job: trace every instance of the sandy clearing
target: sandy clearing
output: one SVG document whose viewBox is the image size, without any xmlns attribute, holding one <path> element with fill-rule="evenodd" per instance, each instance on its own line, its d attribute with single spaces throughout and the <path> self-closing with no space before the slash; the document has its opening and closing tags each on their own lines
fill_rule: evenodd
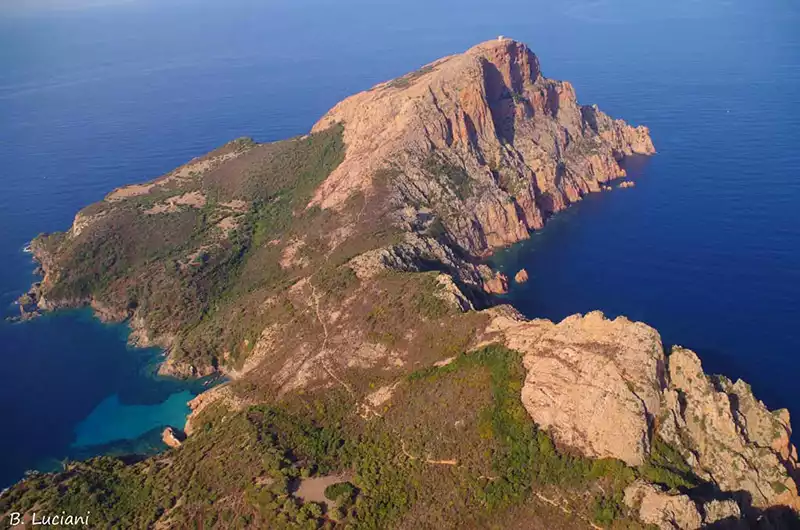
<svg viewBox="0 0 800 530">
<path fill-rule="evenodd" d="M 236 217 L 232 216 L 228 216 L 219 221 L 216 226 L 222 231 L 224 236 L 227 236 L 228 233 L 233 230 L 238 226 L 238 221 Z"/>
<path fill-rule="evenodd" d="M 178 207 L 174 203 L 169 202 L 159 203 L 154 205 L 150 208 L 142 212 L 147 215 L 153 215 L 165 213 L 173 213 L 178 211 Z"/>
<path fill-rule="evenodd" d="M 298 254 L 305 245 L 305 241 L 302 239 L 294 239 L 286 245 L 283 251 L 279 262 L 281 267 L 284 269 L 288 269 L 295 266 L 300 267 L 305 267 L 308 263 L 308 259 L 302 257 L 298 257 Z"/>
<path fill-rule="evenodd" d="M 201 191 L 193 191 L 174 198 L 169 199 L 168 203 L 170 200 L 179 205 L 184 205 L 196 208 L 201 208 L 205 206 L 206 202 L 206 198 Z"/>
<path fill-rule="evenodd" d="M 145 214 L 150 215 L 166 213 L 173 213 L 179 211 L 179 206 L 187 206 L 198 209 L 204 207 L 206 203 L 206 197 L 199 191 L 192 191 L 179 196 L 171 197 L 160 203 L 155 204 L 150 208 L 144 211 Z"/>
<path fill-rule="evenodd" d="M 150 183 L 148 184 L 136 184 L 117 189 L 107 196 L 107 200 L 111 201 L 120 200 L 125 198 L 138 196 L 147 194 L 157 183 Z"/>
<path fill-rule="evenodd" d="M 328 486 L 339 483 L 349 481 L 351 477 L 342 473 L 342 475 L 334 474 L 318 477 L 314 477 L 302 479 L 300 485 L 294 495 L 304 502 L 312 502 L 323 503 L 327 505 L 335 505 L 336 503 L 326 498 L 324 492 Z"/>
</svg>

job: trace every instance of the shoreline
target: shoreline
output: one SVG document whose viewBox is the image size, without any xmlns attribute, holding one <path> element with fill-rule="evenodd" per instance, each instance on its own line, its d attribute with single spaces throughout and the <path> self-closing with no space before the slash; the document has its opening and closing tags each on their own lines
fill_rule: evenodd
<svg viewBox="0 0 800 530">
<path fill-rule="evenodd" d="M 161 453 L 169 449 L 160 436 L 166 426 L 184 431 L 192 411 L 189 403 L 202 394 L 224 382 L 224 378 L 217 376 L 206 378 L 184 379 L 158 373 L 164 361 L 164 350 L 160 348 L 136 346 L 128 340 L 131 330 L 127 322 L 110 322 L 102 320 L 90 306 L 78 306 L 43 312 L 35 321 L 19 321 L 8 324 L 33 325 L 32 333 L 39 326 L 53 327 L 52 319 L 60 321 L 56 328 L 65 326 L 88 326 L 88 334 L 95 333 L 98 326 L 105 329 L 102 335 L 108 337 L 107 333 L 117 337 L 122 350 L 118 353 L 130 357 L 124 362 L 136 370 L 130 374 L 141 381 L 134 384 L 135 401 L 129 404 L 119 401 L 119 391 L 126 389 L 128 395 L 131 389 L 130 383 L 114 386 L 112 391 L 94 403 L 84 416 L 59 426 L 64 436 L 71 432 L 72 441 L 59 449 L 33 453 L 36 459 L 27 465 L 27 470 L 44 473 L 60 471 L 60 462 L 65 458 L 72 460 L 84 460 L 97 456 L 129 456 L 146 457 Z M 79 430 L 88 421 L 102 421 L 103 414 L 97 408 L 116 396 L 117 402 L 113 408 L 126 413 L 121 419 L 115 414 L 107 418 L 109 422 L 107 428 L 112 429 L 115 421 L 128 423 L 136 419 L 129 414 L 134 413 L 143 419 L 159 413 L 153 407 L 165 407 L 179 395 L 187 393 L 180 403 L 185 409 L 180 419 L 165 417 L 160 425 L 138 433 L 132 436 L 123 435 L 98 443 L 78 446 Z M 94 348 L 96 355 L 112 355 L 111 351 L 95 347 L 91 339 L 86 347 Z M 5 485 L 9 487 L 25 478 L 21 471 Z M 152 395 L 164 394 L 159 402 L 151 402 Z M 127 407 L 142 407 L 138 411 Z"/>
</svg>

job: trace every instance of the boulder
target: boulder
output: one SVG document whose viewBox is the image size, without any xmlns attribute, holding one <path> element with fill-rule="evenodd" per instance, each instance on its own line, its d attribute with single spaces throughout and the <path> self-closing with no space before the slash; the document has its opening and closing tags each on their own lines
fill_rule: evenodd
<svg viewBox="0 0 800 530">
<path fill-rule="evenodd" d="M 713 500 L 706 502 L 702 505 L 703 519 L 704 525 L 716 525 L 717 528 L 729 530 L 740 529 L 744 530 L 748 526 L 742 516 L 742 512 L 738 504 L 733 499 L 727 499 L 723 500 Z"/>
<path fill-rule="evenodd" d="M 642 522 L 654 525 L 663 530 L 694 530 L 700 528 L 703 522 L 701 514 L 696 504 L 685 494 L 670 494 L 651 484 L 639 480 L 627 487 L 624 493 L 624 503 L 636 513 Z"/>
<path fill-rule="evenodd" d="M 664 357 L 659 334 L 648 326 L 620 317 L 612 321 L 605 318 L 600 311 L 583 316 L 574 315 L 557 324 L 535 320 L 536 336 L 532 339 L 525 329 L 526 325 L 506 328 L 506 345 L 522 352 L 527 373 L 521 395 L 523 404 L 535 422 L 548 431 L 558 443 L 577 449 L 584 455 L 600 458 L 613 457 L 635 466 L 644 463 L 650 448 L 649 423 L 659 414 L 661 405 L 660 391 L 664 384 Z"/>
<path fill-rule="evenodd" d="M 168 446 L 172 448 L 176 448 L 182 446 L 182 440 L 184 436 L 171 427 L 166 427 L 162 433 L 162 441 Z"/>
<path fill-rule="evenodd" d="M 713 500 L 702 503 L 695 501 L 685 494 L 665 491 L 663 488 L 638 479 L 624 490 L 624 502 L 644 523 L 654 525 L 663 530 L 692 530 L 711 526 L 730 530 L 739 529 L 743 530 L 748 527 L 737 504 L 733 499 Z"/>
<path fill-rule="evenodd" d="M 508 292 L 508 279 L 506 275 L 497 271 L 492 278 L 484 281 L 484 290 L 490 294 L 504 294 Z"/>
</svg>

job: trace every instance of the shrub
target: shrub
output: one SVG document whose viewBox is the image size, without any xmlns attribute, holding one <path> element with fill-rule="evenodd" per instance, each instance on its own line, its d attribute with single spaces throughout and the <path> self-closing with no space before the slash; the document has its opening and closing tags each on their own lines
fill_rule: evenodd
<svg viewBox="0 0 800 530">
<path fill-rule="evenodd" d="M 608 527 L 624 513 L 622 493 L 617 493 L 610 496 L 601 495 L 595 498 L 592 505 L 592 516 L 595 523 Z"/>
<path fill-rule="evenodd" d="M 356 488 L 349 482 L 341 482 L 339 483 L 329 485 L 325 490 L 325 497 L 332 501 L 342 503 L 346 503 L 352 500 L 356 494 Z"/>
<path fill-rule="evenodd" d="M 664 485 L 671 489 L 676 488 L 689 489 L 698 486 L 701 482 L 679 452 L 658 436 L 653 439 L 649 459 L 638 470 L 641 477 L 651 482 Z"/>
</svg>

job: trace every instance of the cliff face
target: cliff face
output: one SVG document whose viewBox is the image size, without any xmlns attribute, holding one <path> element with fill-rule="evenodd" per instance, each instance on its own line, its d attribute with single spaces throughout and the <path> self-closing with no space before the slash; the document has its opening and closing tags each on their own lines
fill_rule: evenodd
<svg viewBox="0 0 800 530">
<path fill-rule="evenodd" d="M 356 191 L 372 190 L 376 174 L 390 180 L 395 190 L 394 202 L 407 208 L 402 217 L 427 226 L 438 220 L 457 244 L 473 255 L 483 255 L 496 248 L 527 238 L 530 230 L 541 228 L 547 216 L 580 199 L 586 193 L 599 191 L 604 182 L 626 175 L 619 163 L 622 157 L 634 154 L 650 155 L 655 152 L 646 127 L 632 127 L 620 120 L 613 120 L 593 106 L 579 106 L 573 87 L 567 82 L 551 80 L 542 75 L 537 57 L 523 44 L 506 38 L 477 45 L 463 54 L 441 59 L 405 76 L 343 100 L 316 124 L 313 130 L 322 130 L 334 123 L 344 123 L 344 136 L 348 149 L 343 162 L 317 190 L 311 204 L 326 208 L 339 207 Z"/>
<path fill-rule="evenodd" d="M 799 509 L 797 451 L 790 442 L 791 430 L 788 410 L 770 411 L 754 397 L 747 383 L 706 375 L 696 354 L 678 346 L 666 355 L 658 332 L 647 325 L 620 317 L 610 321 L 599 312 L 569 317 L 557 324 L 544 320 L 527 321 L 514 313 L 494 310 L 496 314 L 486 332 L 500 336 L 506 345 L 523 353 L 527 375 L 521 393 L 523 404 L 535 422 L 548 430 L 557 441 L 586 455 L 598 458 L 613 457 L 639 467 L 649 460 L 656 437 L 677 450 L 695 475 L 736 500 L 745 508 L 784 505 Z M 629 495 L 641 505 L 643 492 Z M 680 502 L 694 502 L 688 496 Z"/>
<path fill-rule="evenodd" d="M 749 386 L 739 379 L 735 384 L 723 376 L 709 377 L 704 374 L 700 361 L 694 352 L 675 346 L 669 356 L 669 383 L 662 393 L 665 410 L 657 431 L 659 435 L 686 454 L 687 460 L 701 478 L 711 480 L 725 491 L 744 490 L 754 505 L 786 504 L 800 511 L 800 500 L 796 481 L 798 474 L 797 450 L 790 442 L 791 430 L 788 410 L 769 411 L 753 394 Z"/>
</svg>

